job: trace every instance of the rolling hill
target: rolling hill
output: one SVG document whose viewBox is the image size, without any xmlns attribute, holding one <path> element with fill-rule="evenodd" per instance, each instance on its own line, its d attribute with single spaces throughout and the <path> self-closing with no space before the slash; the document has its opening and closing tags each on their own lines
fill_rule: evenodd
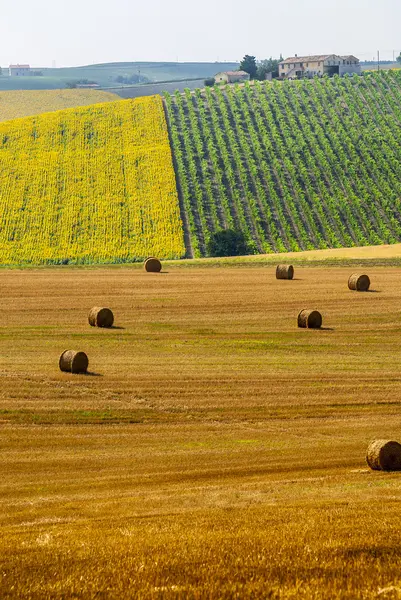
<svg viewBox="0 0 401 600">
<path fill-rule="evenodd" d="M 213 231 L 223 228 L 240 229 L 245 235 L 251 252 L 273 252 L 319 248 L 395 243 L 401 240 L 401 72 L 388 71 L 360 77 L 280 82 L 200 90 L 193 93 L 166 95 L 173 150 L 184 215 L 194 256 L 205 256 L 208 239 Z"/>
<path fill-rule="evenodd" d="M 24 90 L 0 92 L 0 121 L 5 121 L 28 116 L 80 106 L 118 100 L 118 96 L 112 93 L 91 89 L 61 89 L 59 90 Z"/>
<path fill-rule="evenodd" d="M 129 262 L 153 254 L 167 258 L 180 258 L 185 252 L 174 173 L 166 123 L 161 98 L 155 97 L 105 103 L 0 123 L 0 202 L 2 218 L 0 232 L 0 265 Z"/>
<path fill-rule="evenodd" d="M 242 231 L 250 254 L 388 244 L 401 242 L 401 72 L 389 71 L 356 77 L 251 84 L 221 87 L 165 95 L 164 108 L 160 96 L 99 104 L 0 123 L 0 200 L 3 218 L 0 230 L 0 264 L 132 262 L 154 253 L 161 258 L 206 257 L 208 242 L 215 231 L 228 228 Z"/>
<path fill-rule="evenodd" d="M 235 69 L 239 67 L 237 63 L 217 62 L 186 63 L 172 62 L 116 62 L 75 67 L 55 68 L 40 68 L 43 76 L 9 77 L 5 68 L 0 79 L 0 90 L 37 89 L 52 89 L 65 88 L 67 82 L 85 79 L 96 82 L 103 88 L 113 87 L 119 85 L 117 80 L 120 76 L 125 78 L 140 77 L 142 81 L 152 83 L 196 79 L 203 79 L 214 75 L 220 71 Z"/>
</svg>

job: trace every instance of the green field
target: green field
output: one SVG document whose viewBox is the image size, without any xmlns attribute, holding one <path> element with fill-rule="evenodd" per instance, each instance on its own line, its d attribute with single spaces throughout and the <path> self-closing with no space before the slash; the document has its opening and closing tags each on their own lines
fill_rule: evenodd
<svg viewBox="0 0 401 600">
<path fill-rule="evenodd" d="M 221 228 L 237 228 L 245 234 L 251 253 L 270 252 L 399 242 L 401 238 L 401 71 L 382 71 L 378 74 L 353 77 L 267 83 L 257 82 L 253 85 L 218 87 L 165 96 L 180 194 L 193 256 L 204 256 L 209 235 Z"/>
<path fill-rule="evenodd" d="M 64 88 L 69 81 L 86 79 L 96 82 L 103 88 L 113 87 L 120 85 L 115 81 L 118 76 L 128 77 L 140 75 L 150 83 L 178 80 L 182 80 L 211 77 L 220 71 L 230 70 L 238 68 L 238 63 L 174 63 L 152 62 L 130 62 L 126 63 L 109 63 L 77 67 L 55 68 L 40 68 L 44 76 L 16 77 L 8 77 L 7 68 L 3 68 L 3 74 L 0 78 L 0 90 L 33 89 L 53 89 Z"/>
</svg>

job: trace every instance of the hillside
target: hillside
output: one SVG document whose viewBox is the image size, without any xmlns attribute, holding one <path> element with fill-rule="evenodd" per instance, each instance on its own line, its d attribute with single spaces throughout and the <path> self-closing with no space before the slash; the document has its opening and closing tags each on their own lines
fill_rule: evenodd
<svg viewBox="0 0 401 600">
<path fill-rule="evenodd" d="M 227 227 L 243 230 L 252 252 L 272 252 L 399 242 L 401 238 L 401 73 L 396 70 L 360 77 L 280 82 L 212 89 L 165 96 L 184 216 L 194 256 L 205 256 L 206 243 L 212 231 Z"/>
<path fill-rule="evenodd" d="M 49 90 L 39 91 L 25 90 L 0 92 L 0 121 L 4 121 L 22 117 L 28 116 L 75 107 L 88 105 L 110 101 L 117 101 L 119 97 L 114 94 L 98 90 L 88 89 L 61 89 L 59 90 Z"/>
<path fill-rule="evenodd" d="M 65 88 L 67 82 L 77 80 L 86 79 L 94 81 L 104 88 L 120 85 L 117 81 L 118 77 L 131 78 L 140 77 L 140 81 L 154 83 L 178 80 L 197 79 L 203 79 L 214 75 L 218 72 L 238 68 L 238 63 L 216 62 L 185 63 L 173 62 L 126 62 L 122 63 L 109 63 L 76 67 L 54 68 L 39 68 L 44 76 L 14 77 L 9 77 L 5 68 L 0 79 L 0 90 L 37 89 L 52 89 Z"/>
<path fill-rule="evenodd" d="M 140 99 L 105 103 L 0 123 L 0 202 L 3 218 L 0 233 L 0 264 L 18 264 L 118 262 L 132 261 L 153 254 L 168 258 L 178 258 L 185 253 L 174 173 L 165 117 L 160 96 Z"/>
<path fill-rule="evenodd" d="M 0 264 L 132 262 L 153 253 L 162 258 L 198 257 L 207 256 L 207 243 L 214 231 L 226 228 L 242 230 L 251 254 L 400 243 L 401 237 L 401 71 L 382 72 L 361 77 L 268 83 L 191 91 L 165 96 L 165 111 L 160 96 L 104 103 L 0 123 L 0 198 L 3 220 L 0 232 Z"/>
</svg>

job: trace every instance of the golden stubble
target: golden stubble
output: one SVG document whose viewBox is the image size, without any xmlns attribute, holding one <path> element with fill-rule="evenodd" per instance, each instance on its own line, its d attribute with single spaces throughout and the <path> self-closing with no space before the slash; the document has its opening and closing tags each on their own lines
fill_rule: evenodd
<svg viewBox="0 0 401 600">
<path fill-rule="evenodd" d="M 399 584 L 400 475 L 369 472 L 365 460 L 366 447 L 373 437 L 400 439 L 400 268 L 369 268 L 372 292 L 360 293 L 348 291 L 349 268 L 296 268 L 294 281 L 276 281 L 273 267 L 184 269 L 168 265 L 166 273 L 148 274 L 136 268 L 50 269 L 1 272 L 2 321 L 0 327 L 0 509 L 0 596 L 5 597 L 52 598 L 56 597 L 337 598 L 397 597 Z M 58 371 L 58 357 L 67 347 L 89 354 L 89 376 L 71 375 Z M 111 307 L 116 328 L 104 330 L 88 326 L 88 311 L 94 305 Z M 297 315 L 302 308 L 318 309 L 323 315 L 323 331 L 297 329 Z"/>
</svg>

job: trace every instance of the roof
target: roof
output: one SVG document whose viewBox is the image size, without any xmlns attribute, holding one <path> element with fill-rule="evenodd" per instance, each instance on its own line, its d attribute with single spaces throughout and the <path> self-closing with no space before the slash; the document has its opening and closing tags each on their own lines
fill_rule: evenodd
<svg viewBox="0 0 401 600">
<path fill-rule="evenodd" d="M 282 63 L 279 64 L 284 64 L 302 62 L 322 62 L 332 57 L 336 57 L 338 55 L 332 54 L 328 54 L 330 55 L 319 55 L 301 56 L 297 56 L 288 58 L 280 62 Z"/>
<path fill-rule="evenodd" d="M 10 63 L 9 68 L 30 68 L 30 65 L 26 64 L 11 64 Z"/>
<path fill-rule="evenodd" d="M 353 55 L 341 55 L 341 58 L 345 60 L 347 60 L 358 61 L 359 63 L 359 59 Z"/>
<path fill-rule="evenodd" d="M 250 75 L 246 72 L 244 71 L 227 71 L 225 72 L 221 72 L 217 73 L 217 75 L 221 75 L 224 74 L 230 76 L 246 76 Z"/>
</svg>

